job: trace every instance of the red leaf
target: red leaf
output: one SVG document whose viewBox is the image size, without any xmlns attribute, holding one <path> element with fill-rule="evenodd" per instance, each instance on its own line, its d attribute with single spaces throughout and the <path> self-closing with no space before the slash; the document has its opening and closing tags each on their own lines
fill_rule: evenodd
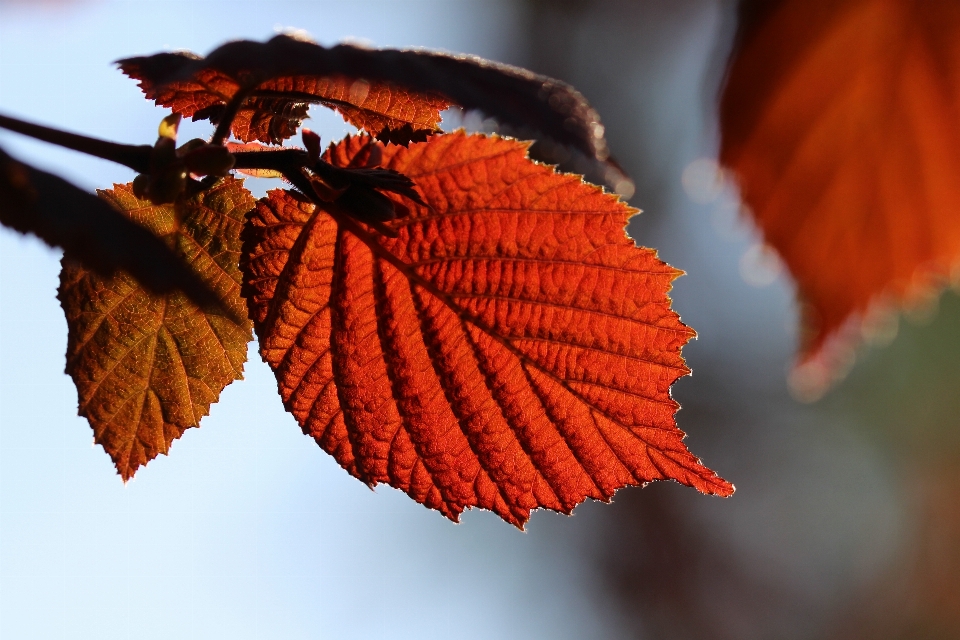
<svg viewBox="0 0 960 640">
<path fill-rule="evenodd" d="M 282 75 L 257 83 L 257 97 L 248 100 L 238 112 L 232 127 L 235 137 L 246 142 L 257 140 L 277 144 L 294 135 L 306 115 L 310 102 L 323 104 L 340 112 L 348 122 L 385 140 L 402 143 L 419 140 L 438 130 L 441 111 L 449 106 L 448 100 L 431 93 L 410 91 L 389 82 L 370 81 L 338 75 Z M 213 68 L 201 68 L 186 79 L 164 83 L 166 68 L 161 62 L 177 65 L 199 59 L 191 54 L 160 54 L 147 58 L 133 58 L 119 62 L 122 72 L 140 81 L 139 85 L 149 99 L 182 115 L 198 119 L 209 118 L 216 124 L 225 105 L 241 87 L 242 83 L 237 77 L 249 75 L 253 70 L 232 74 Z"/>
<path fill-rule="evenodd" d="M 708 494 L 731 495 L 734 487 L 701 465 L 682 443 L 669 386 L 688 372 L 679 350 L 694 334 L 671 309 L 667 292 L 680 272 L 659 261 L 652 250 L 636 248 L 623 229 L 634 210 L 600 189 L 526 159 L 526 145 L 515 140 L 459 134 L 440 135 L 408 148 L 380 145 L 366 137 L 350 138 L 327 151 L 327 161 L 345 168 L 371 144 L 381 146 L 383 166 L 413 178 L 429 208 L 389 194 L 409 215 L 387 223 L 398 231 L 396 239 L 379 235 L 332 204 L 320 209 L 288 191 L 272 191 L 251 216 L 243 265 L 246 293 L 264 358 L 276 372 L 282 399 L 306 432 L 351 473 L 371 485 L 386 482 L 455 521 L 464 509 L 478 505 L 521 527 L 532 509 L 543 507 L 567 513 L 587 497 L 608 500 L 618 488 L 670 477 Z"/>
<path fill-rule="evenodd" d="M 632 192 L 632 183 L 610 156 L 599 116 L 580 92 L 563 82 L 516 67 L 471 56 L 409 50 L 371 49 L 342 44 L 330 48 L 280 34 L 266 42 L 233 41 L 216 48 L 205 59 L 189 53 L 163 53 L 118 61 L 123 72 L 138 80 L 148 97 L 180 114 L 220 121 L 228 100 L 242 90 L 246 106 L 235 121 L 234 131 L 241 139 L 274 142 L 290 136 L 300 123 L 307 103 L 318 102 L 337 109 L 350 121 L 382 140 L 402 144 L 423 140 L 436 130 L 440 111 L 450 104 L 481 112 L 527 137 L 534 136 L 548 144 L 538 146 L 544 160 L 586 165 L 589 172 L 621 193 Z"/>
<path fill-rule="evenodd" d="M 840 361 L 849 359 L 854 338 L 870 334 L 873 311 L 888 302 L 911 305 L 935 294 L 960 260 L 960 179 L 960 4 L 952 0 L 901 1 L 897 0 L 785 0 L 746 3 L 740 51 L 733 60 L 722 102 L 722 160 L 737 173 L 744 198 L 769 244 L 776 248 L 795 277 L 801 299 L 809 303 L 812 319 L 809 338 L 802 346 L 799 382 L 812 394 L 822 390 Z"/>
</svg>

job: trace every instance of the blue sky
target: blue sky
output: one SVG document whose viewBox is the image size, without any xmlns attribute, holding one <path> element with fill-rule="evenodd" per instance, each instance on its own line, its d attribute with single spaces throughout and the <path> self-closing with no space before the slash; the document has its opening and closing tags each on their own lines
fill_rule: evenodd
<svg viewBox="0 0 960 640">
<path fill-rule="evenodd" d="M 953 430 L 957 420 L 940 417 L 925 398 L 956 398 L 954 367 L 930 368 L 910 345 L 927 334 L 907 327 L 892 348 L 874 351 L 824 403 L 800 407 L 787 394 L 784 373 L 793 356 L 797 315 L 789 278 L 750 267 L 759 238 L 743 221 L 735 191 L 727 182 L 717 193 L 689 188 L 711 165 L 717 138 L 713 103 L 732 34 L 733 0 L 606 0 L 574 15 L 559 68 L 599 108 L 614 152 L 638 183 L 633 205 L 647 210 L 630 226 L 635 238 L 690 275 L 676 281 L 673 306 L 700 336 L 683 350 L 696 375 L 674 386 L 690 448 L 739 488 L 732 500 L 711 499 L 668 482 L 622 492 L 612 506 L 587 503 L 572 518 L 536 512 L 523 534 L 486 512 L 468 512 L 458 526 L 386 486 L 372 492 L 334 464 L 282 409 L 272 374 L 251 348 L 244 381 L 229 386 L 209 416 L 124 486 L 76 410 L 76 392 L 63 371 L 67 328 L 55 297 L 60 254 L 33 240 L 0 228 L 0 638 L 109 638 L 564 639 L 633 637 L 651 621 L 672 616 L 674 629 L 706 619 L 719 637 L 820 637 L 853 595 L 882 576 L 915 523 L 901 479 L 890 462 L 905 447 L 878 443 L 876 421 L 911 434 L 921 405 L 930 422 Z M 327 45 L 350 37 L 378 46 L 424 46 L 522 63 L 532 42 L 519 7 L 536 4 L 501 0 L 289 2 L 0 0 L 0 112 L 121 142 L 152 143 L 163 115 L 111 62 L 119 58 L 179 48 L 204 53 L 228 39 L 270 37 L 277 29 L 300 28 Z M 92 191 L 134 177 L 128 169 L 0 131 L 5 150 Z M 351 131 L 336 114 L 314 109 L 309 126 L 329 142 Z M 914 396 L 901 392 L 901 371 L 918 377 Z M 208 136 L 209 127 L 185 122 L 181 136 Z M 758 612 L 757 593 L 769 594 L 771 605 Z M 541 18 L 566 11 L 540 3 Z M 268 187 L 248 181 L 256 194 Z M 672 568 L 688 560 L 686 573 Z"/>
<path fill-rule="evenodd" d="M 347 475 L 301 431 L 281 405 L 272 375 L 252 348 L 244 380 L 229 387 L 205 420 L 124 486 L 76 410 L 76 393 L 63 371 L 66 327 L 55 296 L 60 255 L 37 242 L 2 229 L 0 233 L 0 634 L 5 638 L 520 638 L 602 638 L 607 632 L 595 609 L 581 558 L 569 552 L 569 541 L 583 534 L 583 519 L 538 513 L 524 534 L 486 513 L 467 513 L 459 527 L 385 486 L 372 491 Z M 204 53 L 229 38 L 268 38 L 278 29 L 299 27 L 324 44 L 355 37 L 379 46 L 423 46 L 508 58 L 516 16 L 510 6 L 491 2 L 187 2 L 0 3 L 0 112 L 113 140 L 150 144 L 162 115 L 111 62 L 121 57 L 184 48 Z M 0 132 L 0 143 L 11 153 L 91 190 L 133 178 L 127 169 Z M 310 124 L 327 142 L 350 130 L 336 115 L 317 115 Z M 200 126 L 183 135 L 204 135 Z"/>
</svg>

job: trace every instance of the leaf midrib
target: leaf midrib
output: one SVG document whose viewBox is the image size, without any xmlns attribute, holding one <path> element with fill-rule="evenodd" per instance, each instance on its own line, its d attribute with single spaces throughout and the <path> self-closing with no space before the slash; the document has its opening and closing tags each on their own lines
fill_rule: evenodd
<svg viewBox="0 0 960 640">
<path fill-rule="evenodd" d="M 511 342 L 458 306 L 448 294 L 420 276 L 398 257 L 380 244 L 350 216 L 349 212 L 339 208 L 335 203 L 324 203 L 324 210 L 332 216 L 340 227 L 349 231 L 365 244 L 374 254 L 390 263 L 412 282 L 428 291 L 442 302 L 462 320 L 473 325 L 501 344 L 523 363 L 536 369 L 554 381 L 587 407 L 629 432 L 647 446 L 652 446 L 638 435 L 634 433 L 630 427 L 591 402 L 569 386 L 568 382 L 547 369 L 517 349 Z"/>
</svg>

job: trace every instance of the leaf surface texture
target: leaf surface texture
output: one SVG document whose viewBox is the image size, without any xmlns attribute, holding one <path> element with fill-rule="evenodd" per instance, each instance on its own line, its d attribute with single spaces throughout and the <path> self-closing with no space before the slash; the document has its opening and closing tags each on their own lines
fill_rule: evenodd
<svg viewBox="0 0 960 640">
<path fill-rule="evenodd" d="M 54 175 L 18 161 L 0 149 L 0 223 L 23 233 L 32 233 L 51 246 L 63 248 L 66 255 L 102 275 L 109 276 L 121 268 L 134 276 L 142 285 L 154 292 L 165 293 L 178 289 L 186 292 L 191 299 L 201 304 L 217 304 L 219 299 L 161 240 L 103 200 Z"/>
<path fill-rule="evenodd" d="M 146 96 L 182 115 L 198 119 L 209 118 L 217 124 L 222 109 L 251 76 L 266 78 L 256 83 L 257 91 L 238 112 L 232 127 L 235 136 L 245 142 L 258 141 L 277 144 L 294 135 L 305 117 L 310 103 L 318 103 L 337 110 L 348 122 L 385 140 L 404 144 L 412 140 L 424 140 L 426 136 L 439 130 L 440 112 L 449 106 L 449 101 L 433 93 L 411 91 L 388 81 L 374 81 L 332 73 L 317 75 L 292 72 L 268 78 L 255 67 L 226 71 L 199 63 L 199 59 L 191 54 L 159 54 L 150 58 L 137 58 L 121 61 L 121 68 L 128 75 L 138 80 Z M 187 78 L 165 82 L 172 69 L 179 71 L 182 64 L 198 67 Z M 250 43 L 251 46 L 264 47 L 259 43 Z"/>
<path fill-rule="evenodd" d="M 382 166 L 413 178 L 429 208 L 389 195 L 406 214 L 392 222 L 397 238 L 379 235 L 332 204 L 319 208 L 290 191 L 272 191 L 253 212 L 244 251 L 245 290 L 264 358 L 276 372 L 282 399 L 306 432 L 351 473 L 371 485 L 385 482 L 454 520 L 468 506 L 489 509 L 520 527 L 534 508 L 548 508 L 567 513 L 587 497 L 607 501 L 619 487 L 671 478 L 709 494 L 730 495 L 734 487 L 704 467 L 685 447 L 673 416 L 678 407 L 668 391 L 675 380 L 688 372 L 679 350 L 694 334 L 671 309 L 667 293 L 679 272 L 627 238 L 623 226 L 635 211 L 601 189 L 526 159 L 526 145 L 510 139 L 459 134 L 433 136 L 428 142 L 381 148 Z M 339 167 L 361 166 L 375 140 L 355 136 L 328 150 L 326 160 Z"/>
<path fill-rule="evenodd" d="M 412 140 L 420 141 L 437 129 L 441 110 L 452 104 L 479 111 L 521 131 L 527 131 L 578 152 L 599 168 L 604 181 L 615 186 L 627 177 L 611 160 L 600 117 L 580 92 L 563 82 L 516 67 L 472 56 L 415 50 L 378 50 L 342 44 L 330 48 L 281 35 L 266 42 L 238 41 L 222 45 L 203 58 L 187 53 L 164 53 L 120 60 L 121 70 L 138 80 L 147 97 L 186 116 L 216 118 L 221 107 L 241 86 L 252 91 L 253 98 L 239 114 L 233 131 L 240 139 L 273 142 L 291 135 L 305 113 L 306 103 L 318 102 L 339 110 L 348 121 L 385 141 L 404 144 Z"/>
<path fill-rule="evenodd" d="M 109 278 L 98 275 L 64 257 L 59 296 L 68 324 L 67 371 L 78 387 L 79 413 L 89 420 L 97 442 L 105 448 L 125 481 L 159 453 L 167 453 L 172 442 L 188 428 L 197 426 L 227 384 L 242 377 L 242 369 L 252 332 L 249 320 L 239 327 L 231 317 L 247 317 L 240 294 L 240 235 L 245 215 L 255 203 L 240 181 L 229 177 L 213 188 L 173 204 L 157 206 L 134 197 L 131 185 L 115 185 L 114 190 L 100 191 L 101 198 L 160 237 L 222 299 L 225 310 L 201 310 L 182 293 L 153 294 L 142 288 L 132 277 L 122 271 Z"/>
</svg>

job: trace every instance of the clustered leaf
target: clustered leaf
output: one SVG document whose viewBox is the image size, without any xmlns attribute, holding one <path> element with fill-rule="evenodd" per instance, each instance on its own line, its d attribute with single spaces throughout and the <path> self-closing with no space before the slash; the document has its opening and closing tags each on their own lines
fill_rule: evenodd
<svg viewBox="0 0 960 640">
<path fill-rule="evenodd" d="M 438 131 L 440 113 L 449 103 L 436 95 L 409 91 L 388 82 L 375 82 L 342 76 L 283 75 L 264 79 L 256 84 L 256 94 L 240 108 L 231 128 L 235 136 L 245 142 L 257 141 L 278 144 L 296 133 L 311 103 L 323 104 L 339 111 L 348 122 L 391 141 L 405 143 L 412 139 L 425 139 L 426 135 Z M 119 61 L 122 72 L 137 80 L 146 97 L 180 114 L 197 120 L 208 119 L 218 125 L 226 106 L 238 91 L 249 86 L 244 80 L 250 76 L 265 77 L 256 68 L 236 70 L 233 74 L 202 65 L 203 59 L 189 53 L 165 54 Z M 402 133 L 406 131 L 409 135 L 404 139 Z"/>
<path fill-rule="evenodd" d="M 100 192 L 101 199 L 155 234 L 219 296 L 227 310 L 200 309 L 181 292 L 150 293 L 125 271 L 106 278 L 64 256 L 59 296 L 68 323 L 67 371 L 78 389 L 80 414 L 89 420 L 97 442 L 109 453 L 124 481 L 159 453 L 167 453 L 173 440 L 180 437 L 187 428 L 196 427 L 228 383 L 241 378 L 247 343 L 253 338 L 249 320 L 238 325 L 234 318 L 246 316 L 240 289 L 239 257 L 241 227 L 254 202 L 239 180 L 227 178 L 214 187 L 169 205 L 154 205 L 133 195 L 132 185 L 115 185 L 113 190 Z"/>
<path fill-rule="evenodd" d="M 281 35 L 265 43 L 230 42 L 203 58 L 187 53 L 165 53 L 119 61 L 150 98 L 174 111 L 162 121 L 155 145 L 121 145 L 0 116 L 4 128 L 123 164 L 139 173 L 133 182 L 90 197 L 59 179 L 0 155 L 0 221 L 65 248 L 59 295 L 68 323 L 67 371 L 77 386 L 80 410 L 125 481 L 201 420 L 226 386 L 240 377 L 253 327 L 264 359 L 274 370 L 284 404 L 307 432 L 348 471 L 371 486 L 387 482 L 454 520 L 470 507 L 486 508 L 521 528 L 537 507 L 568 513 L 587 497 L 606 501 L 621 487 L 670 478 L 709 494 L 728 496 L 735 490 L 686 450 L 670 386 L 688 371 L 679 351 L 694 334 L 671 309 L 668 293 L 679 272 L 630 240 L 623 229 L 634 210 L 599 187 L 529 159 L 530 143 L 483 135 L 439 134 L 440 111 L 452 104 L 483 111 L 509 125 L 539 132 L 543 141 L 576 149 L 620 183 L 625 178 L 609 157 L 597 114 L 577 91 L 559 81 L 477 58 L 416 51 L 374 51 L 343 44 L 330 49 Z M 271 147 L 296 133 L 312 102 L 330 106 L 371 135 L 348 137 L 321 156 L 320 136 L 303 129 L 304 149 Z M 273 191 L 257 203 L 230 170 L 283 178 L 295 189 Z M 210 120 L 218 126 L 212 137 L 176 144 L 181 116 Z M 232 132 L 243 144 L 226 142 Z"/>
<path fill-rule="evenodd" d="M 450 105 L 479 110 L 506 124 L 534 132 L 554 142 L 571 147 L 597 163 L 605 163 L 609 183 L 615 187 L 625 177 L 617 165 L 609 161 L 609 152 L 598 114 L 578 91 L 565 83 L 524 69 L 469 56 L 410 50 L 375 50 L 344 44 L 329 48 L 280 34 L 267 42 L 237 41 L 220 46 L 204 58 L 191 53 L 163 53 L 118 61 L 123 72 L 138 80 L 147 97 L 185 116 L 216 118 L 239 90 L 250 91 L 253 98 L 240 111 L 233 133 L 245 141 L 276 142 L 293 134 L 305 113 L 304 104 L 321 103 L 339 110 L 347 120 L 384 141 L 404 144 L 437 131 L 441 110 Z"/>
<path fill-rule="evenodd" d="M 707 469 L 684 447 L 669 389 L 676 379 L 688 373 L 679 350 L 694 334 L 670 308 L 667 292 L 679 272 L 658 260 L 653 250 L 636 248 L 623 229 L 633 210 L 601 189 L 528 160 L 524 142 L 458 133 L 403 147 L 384 146 L 368 137 L 354 137 L 330 148 L 324 159 L 338 167 L 364 166 L 370 147 L 377 147 L 384 166 L 414 179 L 426 206 L 390 195 L 406 214 L 391 223 L 397 237 L 382 236 L 332 203 L 315 204 L 291 191 L 272 191 L 252 213 L 244 253 L 245 290 L 264 358 L 275 371 L 283 401 L 309 435 L 351 473 L 371 485 L 386 482 L 455 520 L 466 507 L 480 506 L 521 527 L 532 509 L 544 507 L 567 513 L 587 497 L 608 500 L 618 488 L 670 477 L 708 494 L 731 495 L 734 487 Z"/>
<path fill-rule="evenodd" d="M 815 396 L 838 374 L 861 336 L 869 337 L 876 312 L 887 306 L 913 305 L 935 296 L 950 277 L 960 277 L 960 218 L 957 214 L 960 189 L 960 4 L 951 0 L 908 2 L 884 0 L 753 0 L 743 3 L 739 48 L 732 61 L 721 107 L 722 139 L 721 160 L 737 174 L 743 198 L 768 243 L 778 251 L 796 280 L 800 298 L 806 305 L 806 338 L 800 352 L 801 382 Z"/>
<path fill-rule="evenodd" d="M 0 149 L 0 223 L 23 233 L 32 233 L 51 246 L 63 248 L 66 255 L 106 278 L 120 270 L 130 273 L 145 287 L 154 293 L 169 293 L 176 290 L 183 291 L 195 303 L 205 306 L 220 306 L 219 297 L 161 241 L 152 233 L 119 212 L 105 201 L 82 190 L 59 177 L 16 160 Z"/>
</svg>

